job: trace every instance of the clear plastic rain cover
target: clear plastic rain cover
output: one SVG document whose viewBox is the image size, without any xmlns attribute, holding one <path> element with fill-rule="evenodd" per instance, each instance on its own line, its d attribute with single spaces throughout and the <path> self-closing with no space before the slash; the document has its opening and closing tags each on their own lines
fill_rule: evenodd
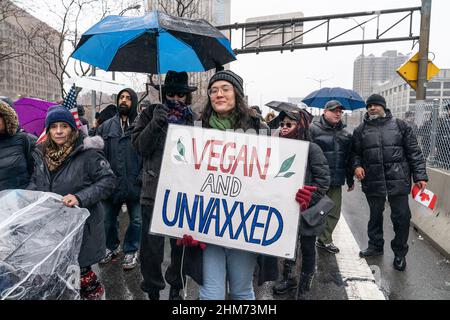
<svg viewBox="0 0 450 320">
<path fill-rule="evenodd" d="M 65 207 L 62 203 L 60 195 L 44 192 L 21 190 L 16 189 L 0 191 L 0 300 L 10 299 L 19 300 L 60 300 L 68 300 L 79 299 L 79 273 L 78 256 L 81 244 L 84 224 L 90 213 L 87 209 Z"/>
</svg>

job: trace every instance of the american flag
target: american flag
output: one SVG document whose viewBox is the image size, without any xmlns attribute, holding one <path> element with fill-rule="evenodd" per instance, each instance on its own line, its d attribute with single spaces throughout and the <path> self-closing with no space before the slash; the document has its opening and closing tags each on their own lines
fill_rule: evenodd
<svg viewBox="0 0 450 320">
<path fill-rule="evenodd" d="M 62 104 L 62 106 L 66 108 L 71 112 L 75 119 L 77 128 L 79 129 L 82 125 L 81 121 L 79 120 L 78 111 L 76 103 L 76 87 L 74 83 L 66 96 Z M 44 130 L 39 137 L 36 143 L 40 143 L 46 140 L 47 136 L 46 132 L 46 128 L 44 128 Z"/>
</svg>

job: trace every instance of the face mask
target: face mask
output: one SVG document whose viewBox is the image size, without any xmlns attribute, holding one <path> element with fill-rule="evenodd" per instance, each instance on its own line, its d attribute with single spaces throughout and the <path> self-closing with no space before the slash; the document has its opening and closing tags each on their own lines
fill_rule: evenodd
<svg viewBox="0 0 450 320">
<path fill-rule="evenodd" d="M 129 109 L 126 105 L 120 105 L 119 108 L 119 114 L 122 115 L 126 116 L 129 115 L 130 111 L 130 107 Z"/>
</svg>

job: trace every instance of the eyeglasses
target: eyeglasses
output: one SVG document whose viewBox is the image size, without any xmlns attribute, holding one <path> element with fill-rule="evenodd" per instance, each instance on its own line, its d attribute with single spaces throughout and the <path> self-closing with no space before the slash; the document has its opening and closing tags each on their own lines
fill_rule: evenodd
<svg viewBox="0 0 450 320">
<path fill-rule="evenodd" d="M 186 95 L 186 93 L 176 92 L 169 92 L 165 94 L 167 95 L 167 96 L 172 98 L 176 96 L 178 96 L 180 98 L 184 98 Z"/>
<path fill-rule="evenodd" d="M 286 126 L 288 128 L 290 128 L 296 124 L 289 122 L 281 122 L 280 125 L 281 129 L 282 128 Z"/>
<path fill-rule="evenodd" d="M 209 97 L 217 96 L 217 95 L 219 92 L 220 89 L 224 95 L 226 95 L 230 93 L 233 89 L 233 86 L 229 85 L 225 85 L 219 88 L 217 87 L 210 88 L 207 92 Z"/>
</svg>

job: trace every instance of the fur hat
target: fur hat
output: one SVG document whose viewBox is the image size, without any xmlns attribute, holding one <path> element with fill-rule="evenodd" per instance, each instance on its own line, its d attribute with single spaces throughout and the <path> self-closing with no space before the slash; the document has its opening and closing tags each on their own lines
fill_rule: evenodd
<svg viewBox="0 0 450 320">
<path fill-rule="evenodd" d="M 1 100 L 0 101 L 0 115 L 3 119 L 5 123 L 6 128 L 6 132 L 8 135 L 13 136 L 17 131 L 19 127 L 19 123 L 17 115 L 15 110 L 7 103 Z"/>
<path fill-rule="evenodd" d="M 208 89 L 210 89 L 213 83 L 221 80 L 226 81 L 232 84 L 237 91 L 244 97 L 243 80 L 239 75 L 230 70 L 224 70 L 216 73 L 212 76 L 210 80 L 208 85 Z"/>
<path fill-rule="evenodd" d="M 76 122 L 74 117 L 70 111 L 66 108 L 60 105 L 56 105 L 49 108 L 46 116 L 45 123 L 46 131 L 48 131 L 50 127 L 50 125 L 56 122 L 64 122 L 68 124 L 75 130 L 77 130 Z"/>
</svg>

